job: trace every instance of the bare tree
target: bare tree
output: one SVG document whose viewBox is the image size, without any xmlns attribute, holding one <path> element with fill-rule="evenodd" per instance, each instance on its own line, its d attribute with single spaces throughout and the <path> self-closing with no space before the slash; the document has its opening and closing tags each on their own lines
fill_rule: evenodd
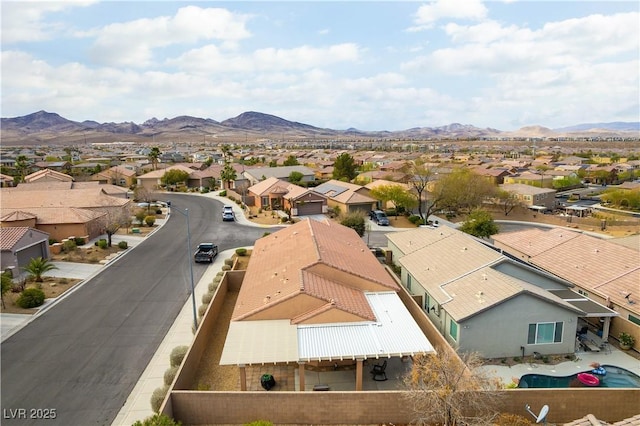
<svg viewBox="0 0 640 426">
<path fill-rule="evenodd" d="M 429 187 L 433 185 L 437 178 L 438 174 L 435 169 L 424 163 L 418 161 L 414 162 L 407 162 L 403 168 L 404 172 L 411 175 L 409 183 L 415 194 L 419 214 L 426 224 L 427 220 L 431 213 L 437 209 L 441 196 L 441 192 L 434 192 L 428 196 Z M 425 212 L 423 216 L 423 201 L 425 208 Z"/>
<path fill-rule="evenodd" d="M 115 235 L 120 228 L 129 226 L 131 223 L 131 215 L 130 208 L 127 206 L 121 209 L 117 210 L 113 209 L 106 211 L 106 214 L 103 218 L 103 227 L 104 231 L 107 235 L 107 243 L 108 247 L 112 247 L 112 236 Z"/>
<path fill-rule="evenodd" d="M 515 193 L 506 190 L 498 189 L 496 196 L 496 201 L 506 216 L 517 207 L 522 204 Z"/>
<path fill-rule="evenodd" d="M 477 353 L 466 353 L 459 357 L 455 352 L 441 348 L 437 354 L 421 355 L 414 357 L 412 369 L 405 378 L 405 383 L 409 390 L 405 394 L 412 404 L 416 417 L 415 422 L 420 425 L 441 424 L 447 426 L 474 424 L 475 425 L 490 425 L 498 415 L 497 404 L 501 396 L 502 382 L 481 369 L 482 361 Z"/>
</svg>

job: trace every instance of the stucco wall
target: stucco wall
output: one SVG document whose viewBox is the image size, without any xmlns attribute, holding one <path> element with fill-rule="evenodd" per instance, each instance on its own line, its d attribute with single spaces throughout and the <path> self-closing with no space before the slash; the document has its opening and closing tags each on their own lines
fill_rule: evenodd
<svg viewBox="0 0 640 426">
<path fill-rule="evenodd" d="M 574 353 L 577 316 L 569 311 L 526 294 L 522 294 L 506 303 L 501 304 L 499 308 L 488 310 L 458 325 L 460 347 L 460 351 L 476 351 L 481 353 L 484 358 L 510 357 L 522 355 L 521 345 L 526 349 L 524 355 L 531 355 L 534 351 L 544 354 L 559 354 Z M 563 321 L 563 328 L 562 341 L 558 343 L 527 345 L 529 323 L 554 322 Z M 530 308 L 535 305 L 535 309 Z"/>
</svg>

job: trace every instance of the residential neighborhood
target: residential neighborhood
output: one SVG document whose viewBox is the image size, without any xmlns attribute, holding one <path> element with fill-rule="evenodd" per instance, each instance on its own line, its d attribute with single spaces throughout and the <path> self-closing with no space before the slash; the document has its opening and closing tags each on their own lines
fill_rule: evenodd
<svg viewBox="0 0 640 426">
<path fill-rule="evenodd" d="M 25 269 L 35 257 L 49 258 L 64 240 L 91 242 L 120 231 L 128 235 L 152 212 L 150 205 L 172 193 L 202 197 L 234 207 L 233 226 L 264 226 L 254 212 L 273 212 L 282 228 L 255 240 L 246 269 L 225 269 L 211 292 L 184 360 L 164 398 L 161 412 L 189 424 L 203 424 L 215 418 L 227 425 L 266 412 L 281 423 L 295 421 L 297 414 L 265 409 L 257 377 L 271 364 L 276 375 L 270 396 L 277 406 L 299 406 L 309 423 L 319 423 L 324 413 L 312 400 L 323 397 L 344 422 L 382 422 L 385 416 L 409 423 L 412 414 L 393 391 L 404 389 L 399 377 L 411 369 L 413 357 L 440 353 L 478 353 L 487 360 L 560 359 L 619 350 L 623 333 L 634 337 L 628 353 L 637 356 L 640 337 L 640 219 L 634 204 L 640 190 L 640 159 L 621 154 L 604 177 L 599 163 L 572 169 L 577 157 L 559 152 L 547 154 L 539 147 L 535 157 L 525 148 L 515 156 L 512 148 L 504 154 L 481 152 L 458 154 L 448 146 L 421 153 L 314 149 L 268 149 L 258 146 L 171 149 L 170 156 L 147 157 L 129 144 L 82 151 L 68 160 L 68 168 L 46 159 L 66 153 L 4 147 L 1 196 L 2 270 L 16 280 L 29 278 Z M 235 368 L 234 389 L 199 389 L 195 381 L 210 338 L 224 331 L 225 338 L 216 363 Z M 461 231 L 473 210 L 489 210 L 498 225 L 518 222 L 520 229 L 478 236 Z M 451 176 L 479 185 L 477 205 L 456 206 L 445 200 L 442 187 L 454 193 Z M 631 401 L 640 391 L 632 390 L 618 401 L 618 421 L 633 413 Z M 515 413 L 521 405 L 520 395 L 512 391 L 500 405 L 502 411 Z M 340 158 L 352 160 L 356 178 L 340 177 Z M 374 209 L 388 213 L 390 226 L 378 227 L 369 216 Z M 587 415 L 580 406 L 555 415 L 567 422 Z M 363 414 L 363 408 L 385 398 L 395 403 Z M 324 379 L 330 370 L 348 378 L 342 383 Z M 234 300 L 229 319 L 221 322 L 224 304 Z M 350 392 L 350 406 L 339 400 L 339 392 Z M 584 406 L 601 394 L 582 395 Z M 353 226 L 345 218 L 358 218 L 363 227 Z M 369 244 L 372 233 L 380 233 L 375 247 Z M 544 399 L 546 390 L 528 390 Z M 407 227 L 396 226 L 398 216 Z"/>
</svg>

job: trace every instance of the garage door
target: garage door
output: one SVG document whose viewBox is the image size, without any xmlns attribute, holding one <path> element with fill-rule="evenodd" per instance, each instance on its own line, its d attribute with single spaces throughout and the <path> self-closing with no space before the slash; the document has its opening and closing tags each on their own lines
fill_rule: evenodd
<svg viewBox="0 0 640 426">
<path fill-rule="evenodd" d="M 320 214 L 322 214 L 322 201 L 318 202 L 306 202 L 297 206 L 298 211 L 297 212 L 298 216 Z"/>
<path fill-rule="evenodd" d="M 354 212 L 361 212 L 365 214 L 366 215 L 368 215 L 371 210 L 371 204 L 368 204 L 364 205 L 350 205 L 349 207 L 349 211 L 353 213 Z"/>
</svg>

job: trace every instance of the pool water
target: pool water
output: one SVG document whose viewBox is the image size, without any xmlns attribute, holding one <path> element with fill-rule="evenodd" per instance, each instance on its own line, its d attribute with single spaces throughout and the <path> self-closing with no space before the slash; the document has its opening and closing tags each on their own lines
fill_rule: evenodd
<svg viewBox="0 0 640 426">
<path fill-rule="evenodd" d="M 587 387 L 576 378 L 579 373 L 569 376 L 553 376 L 537 374 L 526 374 L 521 377 L 518 386 L 520 388 L 557 388 L 580 387 Z M 640 388 L 640 377 L 632 372 L 620 367 L 609 365 L 602 366 L 606 371 L 606 376 L 596 375 L 601 381 L 598 387 L 621 388 Z M 589 373 L 592 371 L 588 370 L 583 372 Z"/>
</svg>

